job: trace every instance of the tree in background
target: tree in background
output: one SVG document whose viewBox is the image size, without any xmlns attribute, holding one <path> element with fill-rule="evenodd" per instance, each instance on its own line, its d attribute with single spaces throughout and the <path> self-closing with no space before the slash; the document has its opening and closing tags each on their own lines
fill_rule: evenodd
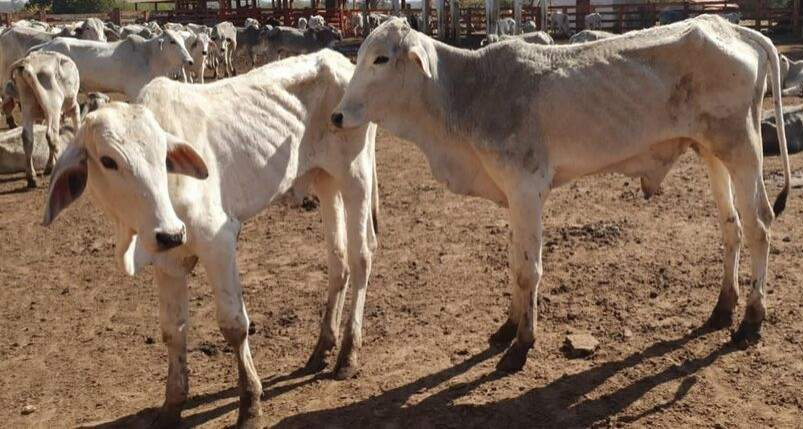
<svg viewBox="0 0 803 429">
<path fill-rule="evenodd" d="M 108 12 L 118 6 L 118 0 L 30 0 L 25 9 L 32 10 L 41 10 L 48 11 L 55 14 L 68 14 L 97 13 Z"/>
</svg>

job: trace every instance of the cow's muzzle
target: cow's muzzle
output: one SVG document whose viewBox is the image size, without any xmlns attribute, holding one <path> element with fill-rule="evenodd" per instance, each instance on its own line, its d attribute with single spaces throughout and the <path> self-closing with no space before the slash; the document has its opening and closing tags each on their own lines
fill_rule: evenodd
<svg viewBox="0 0 803 429">
<path fill-rule="evenodd" d="M 156 241 L 160 251 L 168 250 L 179 246 L 185 243 L 186 231 L 183 225 L 181 229 L 178 233 L 170 233 L 161 231 L 157 231 L 155 235 Z"/>
</svg>

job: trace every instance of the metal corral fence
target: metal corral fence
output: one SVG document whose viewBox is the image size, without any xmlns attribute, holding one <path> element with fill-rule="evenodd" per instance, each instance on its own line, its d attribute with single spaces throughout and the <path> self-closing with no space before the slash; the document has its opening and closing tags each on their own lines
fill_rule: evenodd
<svg viewBox="0 0 803 429">
<path fill-rule="evenodd" d="M 720 14 L 739 11 L 742 16 L 742 23 L 760 31 L 770 29 L 780 32 L 790 32 L 799 37 L 801 33 L 801 21 L 800 0 L 794 0 L 790 7 L 772 7 L 767 0 L 757 0 L 738 4 L 725 0 L 703 1 L 698 0 L 667 3 L 647 3 L 592 5 L 585 3 L 581 6 L 549 6 L 549 12 L 561 12 L 567 15 L 573 30 L 578 31 L 584 28 L 584 16 L 597 11 L 602 17 L 603 29 L 617 33 L 651 27 L 657 24 L 660 12 L 664 10 L 682 10 L 690 17 L 705 13 Z M 92 16 L 121 25 L 151 21 L 187 23 L 192 22 L 210 25 L 227 20 L 240 26 L 249 17 L 264 22 L 272 18 L 283 25 L 295 26 L 300 18 L 315 15 L 322 15 L 328 23 L 350 35 L 350 16 L 361 11 L 343 8 L 338 9 L 306 8 L 301 9 L 241 7 L 232 9 L 187 9 L 122 11 L 118 9 L 102 14 L 56 15 L 41 13 L 0 13 L 0 23 L 7 25 L 22 19 L 35 19 L 54 24 L 79 21 Z M 460 10 L 460 35 L 484 34 L 486 25 L 484 7 L 467 7 Z M 538 7 L 522 6 L 522 21 L 534 20 L 538 29 L 544 29 Z M 435 8 L 428 8 L 427 20 L 430 34 L 438 38 Z M 500 9 L 500 17 L 513 17 L 513 9 Z M 448 2 L 444 8 L 444 18 L 448 29 L 450 16 Z M 370 13 L 391 14 L 387 9 L 371 9 Z M 405 13 L 414 13 L 423 16 L 422 9 L 406 9 Z"/>
</svg>

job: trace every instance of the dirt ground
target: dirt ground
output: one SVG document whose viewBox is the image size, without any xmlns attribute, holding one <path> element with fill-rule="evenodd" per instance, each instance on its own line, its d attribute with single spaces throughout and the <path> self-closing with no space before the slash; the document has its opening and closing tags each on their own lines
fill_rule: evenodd
<svg viewBox="0 0 803 429">
<path fill-rule="evenodd" d="M 411 427 L 422 428 L 558 427 L 803 427 L 803 271 L 800 264 L 803 253 L 803 190 L 794 190 L 785 213 L 774 223 L 767 297 L 769 312 L 760 343 L 744 350 L 729 345 L 729 331 L 695 334 L 714 306 L 722 278 L 722 248 L 716 213 L 705 170 L 692 153 L 685 155 L 664 183 L 662 193 L 645 202 L 636 180 L 615 175 L 587 178 L 552 192 L 545 216 L 545 270 L 540 288 L 537 342 L 523 371 L 509 376 L 494 371 L 502 352 L 487 347 L 487 338 L 505 318 L 510 295 L 507 264 L 508 228 L 505 211 L 486 201 L 453 195 L 435 182 L 423 157 L 414 146 L 380 131 L 377 153 L 382 212 L 380 242 L 366 303 L 362 370 L 358 378 L 335 382 L 326 371 L 318 376 L 294 376 L 314 347 L 325 296 L 325 260 L 319 213 L 278 205 L 247 223 L 241 235 L 238 258 L 248 309 L 255 326 L 250 345 L 263 385 L 264 425 L 293 428 Z M 126 277 L 114 266 L 112 228 L 87 198 L 67 210 L 49 230 L 40 225 L 46 190 L 26 191 L 24 175 L 0 176 L 0 420 L 3 427 L 140 427 L 163 400 L 167 353 L 160 340 L 156 294 L 150 270 L 135 278 Z M 183 415 L 187 426 L 218 428 L 232 425 L 237 417 L 236 370 L 232 353 L 217 329 L 211 290 L 200 267 L 191 278 L 191 322 L 189 356 L 191 399 Z M 567 332 L 590 332 L 602 343 L 590 358 L 570 359 L 560 350 Z M 772 199 L 782 184 L 780 161 L 774 158 L 765 160 L 765 178 Z M 742 251 L 740 274 L 743 294 L 749 284 L 749 251 Z M 793 171 L 800 176 L 803 155 L 792 156 Z M 29 416 L 20 412 L 28 404 L 37 407 Z"/>
</svg>

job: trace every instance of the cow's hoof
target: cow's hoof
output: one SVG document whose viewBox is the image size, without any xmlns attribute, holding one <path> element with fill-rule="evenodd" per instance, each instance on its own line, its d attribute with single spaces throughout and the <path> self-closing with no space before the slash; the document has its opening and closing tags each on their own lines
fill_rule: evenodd
<svg viewBox="0 0 803 429">
<path fill-rule="evenodd" d="M 7 115 L 6 118 L 7 125 L 9 129 L 13 129 L 17 127 L 15 121 L 11 115 Z"/>
<path fill-rule="evenodd" d="M 343 360 L 342 353 L 334 369 L 334 378 L 337 380 L 344 380 L 354 378 L 359 374 L 359 365 L 357 361 L 356 356 L 351 356 Z"/>
<path fill-rule="evenodd" d="M 262 429 L 261 413 L 255 414 L 246 414 L 240 413 L 236 426 L 239 429 Z"/>
<path fill-rule="evenodd" d="M 163 406 L 158 412 L 156 418 L 151 426 L 154 429 L 166 429 L 179 427 L 181 420 L 181 409 L 178 407 L 173 407 Z"/>
<path fill-rule="evenodd" d="M 524 366 L 526 362 L 529 349 L 532 348 L 532 344 L 526 345 L 519 343 L 517 340 L 506 352 L 497 365 L 497 370 L 508 373 L 514 373 L 520 371 Z"/>
<path fill-rule="evenodd" d="M 490 336 L 489 340 L 489 344 L 496 347 L 501 348 L 507 347 L 516 336 L 517 331 L 518 327 L 515 323 L 508 319 L 495 333 Z"/>
<path fill-rule="evenodd" d="M 31 189 L 34 189 L 38 187 L 38 181 L 34 178 L 27 178 L 27 187 Z"/>
<path fill-rule="evenodd" d="M 305 373 L 316 373 L 326 368 L 327 364 L 326 360 L 329 353 L 334 347 L 334 345 L 329 345 L 322 343 L 320 339 L 312 354 L 303 368 Z"/>
<path fill-rule="evenodd" d="M 731 340 L 734 345 L 747 346 L 757 343 L 761 338 L 761 333 L 760 333 L 762 322 L 754 322 L 743 320 L 739 327 L 731 336 Z"/>
<path fill-rule="evenodd" d="M 719 330 L 727 328 L 731 326 L 733 322 L 733 313 L 734 313 L 732 309 L 729 310 L 723 307 L 717 306 L 713 311 L 709 318 L 703 327 L 713 330 Z"/>
</svg>

